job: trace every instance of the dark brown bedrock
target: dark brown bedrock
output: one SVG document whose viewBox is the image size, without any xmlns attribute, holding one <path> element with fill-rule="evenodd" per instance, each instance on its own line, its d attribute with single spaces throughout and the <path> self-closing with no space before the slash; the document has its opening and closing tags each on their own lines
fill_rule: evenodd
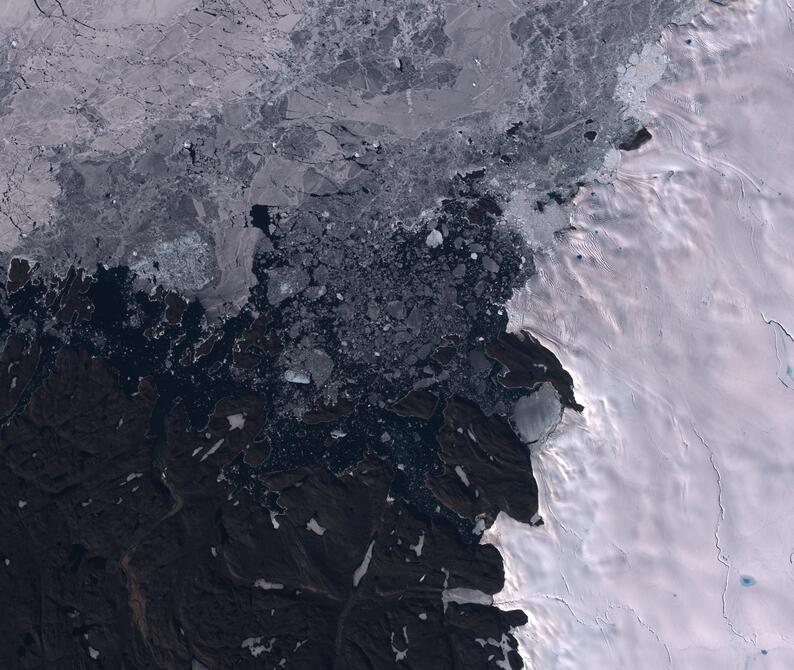
<svg viewBox="0 0 794 670">
<path fill-rule="evenodd" d="M 488 668 L 501 658 L 501 649 L 475 640 L 506 637 L 515 649 L 510 629 L 527 621 L 524 614 L 485 606 L 442 603 L 443 588 L 471 588 L 490 594 L 500 591 L 504 578 L 501 558 L 493 546 L 462 543 L 457 530 L 442 521 L 424 518 L 388 495 L 394 471 L 386 461 L 370 456 L 349 473 L 336 476 L 320 464 L 262 478 L 261 484 L 280 493 L 279 503 L 287 510 L 275 519 L 249 495 L 229 496 L 229 487 L 217 478 L 221 466 L 243 450 L 268 420 L 256 396 L 222 400 L 202 431 L 191 430 L 183 409 L 177 404 L 165 420 L 169 452 L 158 459 L 146 435 L 158 390 L 145 378 L 134 395 L 123 393 L 112 370 L 101 359 L 64 346 L 51 373 L 33 393 L 26 407 L 0 429 L 0 501 L 3 511 L 0 533 L 0 605 L 8 615 L 0 631 L 0 666 L 12 668 L 191 668 L 277 667 L 283 657 L 292 668 Z M 232 431 L 226 417 L 245 412 L 245 426 Z M 516 652 L 509 653 L 511 667 L 522 667 Z M 361 570 L 371 545 L 370 564 Z"/>
<path fill-rule="evenodd" d="M 487 416 L 474 402 L 454 396 L 446 405 L 443 412 L 443 424 L 437 437 L 444 468 L 443 475 L 428 478 L 428 485 L 438 499 L 462 517 L 473 519 L 482 518 L 486 527 L 491 525 L 500 511 L 521 522 L 529 523 L 538 510 L 538 489 L 533 474 L 529 450 L 514 433 L 506 418 L 497 414 Z"/>
<path fill-rule="evenodd" d="M 502 364 L 508 370 L 499 377 L 499 382 L 508 389 L 525 388 L 531 389 L 541 382 L 548 381 L 553 384 L 564 406 L 580 412 L 585 408 L 575 400 L 572 376 L 565 370 L 557 357 L 545 347 L 528 331 L 523 330 L 517 333 L 502 333 L 486 345 L 485 352 L 488 356 Z"/>
</svg>

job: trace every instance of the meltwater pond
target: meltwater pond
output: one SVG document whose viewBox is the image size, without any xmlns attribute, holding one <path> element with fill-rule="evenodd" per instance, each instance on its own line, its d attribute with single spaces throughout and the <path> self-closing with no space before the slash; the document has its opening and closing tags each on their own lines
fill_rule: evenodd
<svg viewBox="0 0 794 670">
<path fill-rule="evenodd" d="M 624 155 L 612 185 L 593 184 L 582 190 L 572 216 L 575 228 L 537 260 L 538 274 L 512 304 L 513 323 L 537 332 L 573 375 L 584 415 L 566 414 L 560 427 L 533 456 L 540 487 L 542 527 L 522 526 L 502 516 L 487 536 L 506 556 L 507 585 L 496 601 L 526 609 L 531 620 L 523 630 L 523 655 L 530 668 L 577 669 L 627 668 L 696 670 L 794 667 L 794 501 L 790 494 L 794 473 L 794 387 L 788 372 L 794 347 L 794 124 L 794 11 L 785 0 L 715 4 L 691 24 L 669 29 L 660 43 L 670 60 L 667 73 L 648 95 L 650 142 Z"/>
</svg>

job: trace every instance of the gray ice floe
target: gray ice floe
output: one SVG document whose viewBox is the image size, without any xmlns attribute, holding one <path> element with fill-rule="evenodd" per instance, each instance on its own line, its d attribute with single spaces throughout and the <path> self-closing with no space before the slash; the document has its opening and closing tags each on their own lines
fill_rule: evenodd
<svg viewBox="0 0 794 670">
<path fill-rule="evenodd" d="M 514 426 L 519 436 L 525 444 L 529 444 L 537 442 L 548 436 L 557 426 L 561 420 L 563 408 L 556 390 L 550 383 L 543 383 L 531 394 L 518 399 L 514 405 L 511 417 Z"/>
</svg>

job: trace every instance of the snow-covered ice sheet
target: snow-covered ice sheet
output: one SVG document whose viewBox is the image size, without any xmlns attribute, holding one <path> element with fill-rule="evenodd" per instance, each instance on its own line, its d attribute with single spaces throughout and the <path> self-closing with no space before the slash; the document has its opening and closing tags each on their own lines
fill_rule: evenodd
<svg viewBox="0 0 794 670">
<path fill-rule="evenodd" d="M 495 602 L 527 610 L 531 622 L 518 633 L 528 667 L 558 670 L 620 668 L 708 670 L 794 668 L 794 383 L 789 375 L 794 363 L 794 110 L 794 10 L 783 0 L 714 4 L 690 25 L 670 28 L 660 42 L 671 61 L 666 74 L 647 96 L 653 140 L 638 151 L 624 154 L 613 184 L 583 188 L 573 214 L 574 231 L 537 259 L 539 273 L 510 306 L 514 326 L 528 327 L 552 348 L 575 379 L 577 398 L 587 407 L 582 417 L 570 413 L 534 458 L 545 525 L 534 529 L 501 516 L 485 536 L 505 554 L 507 584 Z"/>
</svg>

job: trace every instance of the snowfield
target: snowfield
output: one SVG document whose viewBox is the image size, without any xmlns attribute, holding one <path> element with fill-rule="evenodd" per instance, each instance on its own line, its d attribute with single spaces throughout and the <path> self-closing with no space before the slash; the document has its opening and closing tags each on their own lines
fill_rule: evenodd
<svg viewBox="0 0 794 670">
<path fill-rule="evenodd" d="M 577 399 L 587 408 L 581 417 L 567 411 L 561 424 L 534 457 L 545 525 L 532 529 L 502 515 L 484 537 L 505 555 L 507 584 L 495 599 L 503 608 L 525 608 L 531 622 L 518 632 L 527 666 L 546 670 L 661 669 L 712 670 L 794 668 L 794 318 L 794 10 L 783 0 L 714 4 L 690 25 L 669 28 L 660 43 L 671 62 L 662 80 L 647 94 L 652 140 L 638 151 L 624 154 L 613 183 L 583 188 L 571 217 L 575 229 L 537 259 L 539 273 L 511 305 L 512 326 L 528 328 L 555 352 L 575 380 Z"/>
</svg>

